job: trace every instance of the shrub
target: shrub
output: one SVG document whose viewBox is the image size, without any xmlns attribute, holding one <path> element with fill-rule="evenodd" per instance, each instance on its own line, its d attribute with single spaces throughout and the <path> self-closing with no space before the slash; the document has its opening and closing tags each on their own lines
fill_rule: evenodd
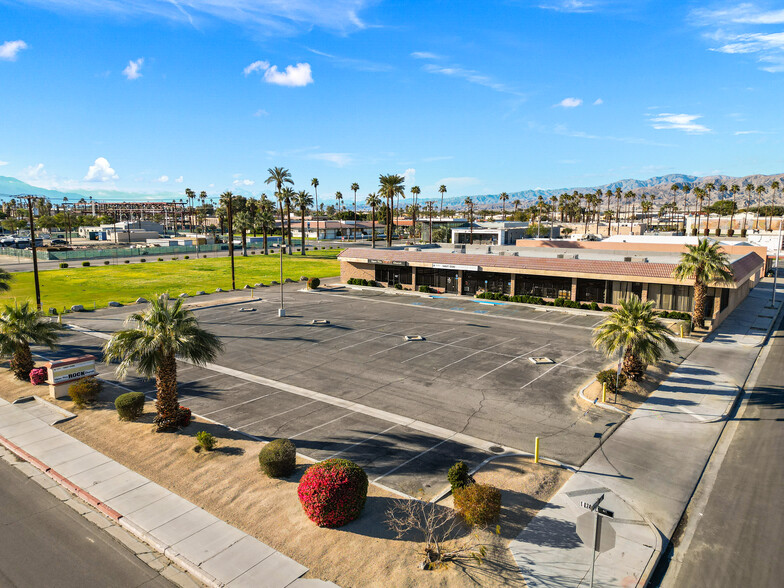
<svg viewBox="0 0 784 588">
<path fill-rule="evenodd" d="M 178 260 L 178 257 L 172 257 L 171 260 Z"/>
<path fill-rule="evenodd" d="M 398 283 L 395 283 L 394 286 L 394 288 L 398 290 L 402 290 L 403 288 L 402 284 Z"/>
<path fill-rule="evenodd" d="M 130 263 L 130 260 L 126 259 L 127 260 L 124 260 L 125 265 L 126 264 Z"/>
<path fill-rule="evenodd" d="M 157 257 L 157 261 L 161 262 L 162 260 L 163 262 L 163 258 L 159 257 L 158 259 Z"/>
<path fill-rule="evenodd" d="M 144 258 L 140 258 L 140 263 L 145 263 L 146 261 L 146 259 Z"/>
<path fill-rule="evenodd" d="M 315 277 L 308 280 L 307 285 L 308 289 L 317 289 L 320 285 L 320 279 Z"/>
<path fill-rule="evenodd" d="M 61 268 L 64 269 L 69 267 L 68 263 L 64 262 L 63 262 L 59 264 L 60 269 Z"/>
<path fill-rule="evenodd" d="M 462 461 L 458 461 L 448 470 L 447 478 L 451 486 L 453 492 L 457 489 L 463 488 L 473 483 L 473 481 L 469 473 L 468 466 Z"/>
<path fill-rule="evenodd" d="M 606 312 L 611 312 L 614 310 L 613 307 L 609 306 L 605 306 L 601 308 L 601 311 Z"/>
<path fill-rule="evenodd" d="M 200 447 L 206 451 L 211 451 L 215 446 L 217 441 L 215 437 L 211 434 L 205 431 L 199 431 L 196 436 L 197 441 Z"/>
<path fill-rule="evenodd" d="M 294 443 L 287 439 L 276 439 L 263 446 L 259 454 L 259 460 L 260 466 L 263 472 L 270 477 L 275 478 L 281 478 L 290 476 L 294 472 L 296 465 L 296 449 Z"/>
<path fill-rule="evenodd" d="M 88 261 L 83 261 L 82 264 L 83 267 L 88 267 L 90 266 L 90 262 Z"/>
<path fill-rule="evenodd" d="M 430 292 L 430 287 L 426 285 L 420 285 L 418 288 L 419 292 L 428 293 Z"/>
<path fill-rule="evenodd" d="M 597 302 L 594 301 L 590 303 L 590 309 L 596 311 L 600 310 L 599 306 Z"/>
<path fill-rule="evenodd" d="M 105 260 L 103 263 L 105 264 L 103 265 L 109 265 L 110 263 L 110 261 L 109 260 Z"/>
<path fill-rule="evenodd" d="M 97 398 L 103 388 L 103 383 L 94 377 L 87 377 L 79 380 L 69 386 L 68 391 L 69 396 L 76 406 L 82 407 L 88 404 L 92 404 Z"/>
<path fill-rule="evenodd" d="M 473 484 L 462 488 L 456 489 L 454 493 L 454 504 L 456 509 L 468 524 L 473 526 L 486 525 L 498 519 L 501 507 L 501 491 L 493 486 L 481 484 Z"/>
<path fill-rule="evenodd" d="M 191 410 L 185 407 L 180 406 L 178 410 L 177 425 L 181 427 L 186 427 L 190 424 L 192 415 Z"/>
<path fill-rule="evenodd" d="M 31 384 L 35 385 L 39 385 L 45 381 L 47 376 L 47 372 L 46 368 L 35 368 L 30 371 L 29 377 Z"/>
<path fill-rule="evenodd" d="M 366 502 L 368 483 L 367 475 L 362 468 L 350 461 L 342 459 L 330 459 L 310 466 L 301 479 L 297 491 L 298 497 L 308 517 L 319 526 L 330 527 L 340 527 L 358 518 Z"/>
<path fill-rule="evenodd" d="M 619 390 L 625 386 L 627 379 L 626 375 L 622 372 L 618 376 L 615 369 L 607 369 L 597 373 L 596 378 L 599 382 L 606 385 L 608 393 L 616 393 L 616 376 L 618 379 Z"/>
<path fill-rule="evenodd" d="M 142 416 L 144 410 L 144 406 L 146 398 L 142 392 L 131 392 L 119 395 L 115 401 L 115 406 L 120 420 L 125 420 L 132 421 Z"/>
<path fill-rule="evenodd" d="M 184 259 L 188 259 L 190 258 L 189 255 L 185 255 L 184 258 Z"/>
</svg>

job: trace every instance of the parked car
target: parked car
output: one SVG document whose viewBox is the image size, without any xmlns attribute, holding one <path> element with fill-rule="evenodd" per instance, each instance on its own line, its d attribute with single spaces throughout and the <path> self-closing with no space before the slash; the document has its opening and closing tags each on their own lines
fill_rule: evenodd
<svg viewBox="0 0 784 588">
<path fill-rule="evenodd" d="M 56 238 L 51 240 L 51 245 L 66 245 L 67 243 L 67 241 L 63 239 Z"/>
</svg>

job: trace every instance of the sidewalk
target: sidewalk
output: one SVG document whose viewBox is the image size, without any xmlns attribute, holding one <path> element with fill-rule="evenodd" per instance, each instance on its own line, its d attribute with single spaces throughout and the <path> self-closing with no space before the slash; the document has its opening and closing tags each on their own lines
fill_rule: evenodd
<svg viewBox="0 0 784 588">
<path fill-rule="evenodd" d="M 336 585 L 318 580 L 301 579 L 308 569 L 261 542 L 224 522 L 202 509 L 143 477 L 50 425 L 54 419 L 63 416 L 55 411 L 48 411 L 38 403 L 10 404 L 0 398 L 0 444 L 30 463 L 69 491 L 96 508 L 209 586 L 292 588 L 311 588 Z"/>
<path fill-rule="evenodd" d="M 576 534 L 575 519 L 588 511 L 579 505 L 581 501 L 592 502 L 602 494 L 606 494 L 602 506 L 615 513 L 611 523 L 616 533 L 616 547 L 597 556 L 594 586 L 644 586 L 679 522 L 726 422 L 725 418 L 741 390 L 780 311 L 783 287 L 778 288 L 776 309 L 769 308 L 773 280 L 765 280 L 756 287 L 739 307 L 719 328 L 694 350 L 690 356 L 596 452 L 539 513 L 509 547 L 529 587 L 586 586 L 590 583 L 591 551 Z"/>
</svg>

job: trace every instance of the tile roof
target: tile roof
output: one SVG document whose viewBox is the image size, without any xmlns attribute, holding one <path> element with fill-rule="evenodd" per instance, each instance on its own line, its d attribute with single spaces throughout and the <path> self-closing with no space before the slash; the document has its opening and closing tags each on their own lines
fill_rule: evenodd
<svg viewBox="0 0 784 588">
<path fill-rule="evenodd" d="M 481 269 L 490 268 L 497 268 L 522 271 L 528 270 L 538 272 L 594 274 L 598 276 L 626 276 L 638 278 L 658 278 L 671 279 L 677 264 L 673 263 L 645 262 L 631 262 L 608 260 L 523 257 L 508 255 L 466 254 L 425 251 L 413 251 L 363 248 L 349 248 L 338 255 L 339 259 L 364 261 L 377 260 L 384 262 L 404 261 L 415 264 L 443 264 L 477 266 Z M 755 253 L 750 253 L 731 264 L 736 276 L 743 277 L 764 261 Z"/>
</svg>

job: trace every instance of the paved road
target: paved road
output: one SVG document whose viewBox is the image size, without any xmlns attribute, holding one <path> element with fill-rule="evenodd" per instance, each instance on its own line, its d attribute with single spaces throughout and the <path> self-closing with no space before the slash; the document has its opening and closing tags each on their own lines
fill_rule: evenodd
<svg viewBox="0 0 784 588">
<path fill-rule="evenodd" d="M 780 462 L 784 451 L 784 381 L 781 374 L 784 367 L 784 331 L 780 322 L 770 342 L 771 349 L 746 405 L 729 425 L 726 434 L 734 433 L 704 508 L 690 513 L 690 518 L 699 518 L 685 553 L 675 550 L 675 557 L 681 564 L 672 565 L 661 586 L 724 587 L 753 586 L 757 588 L 780 586 L 784 572 L 784 560 L 781 556 L 781 547 L 784 543 L 784 510 L 781 506 L 784 486 L 784 468 Z"/>
<path fill-rule="evenodd" d="M 137 558 L 121 544 L 4 461 L 0 459 L 0 587 L 50 586 L 82 588 L 86 586 L 123 587 L 170 588 L 174 586 Z"/>
</svg>

